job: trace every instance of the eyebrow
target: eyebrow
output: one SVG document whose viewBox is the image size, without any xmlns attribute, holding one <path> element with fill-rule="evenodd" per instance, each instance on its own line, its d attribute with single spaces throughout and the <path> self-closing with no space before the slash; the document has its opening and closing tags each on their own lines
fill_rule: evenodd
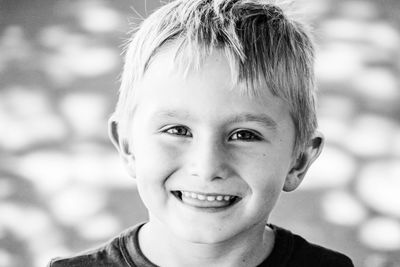
<svg viewBox="0 0 400 267">
<path fill-rule="evenodd" d="M 242 113 L 242 114 L 235 115 L 234 117 L 230 119 L 227 123 L 235 123 L 252 122 L 256 122 L 261 124 L 266 127 L 271 129 L 276 130 L 278 126 L 277 122 L 274 120 L 269 116 L 265 114 Z"/>
<path fill-rule="evenodd" d="M 162 110 L 157 112 L 156 112 L 153 117 L 160 117 L 175 118 L 186 119 L 190 119 L 191 117 L 189 113 L 185 111 L 179 110 Z"/>
<path fill-rule="evenodd" d="M 278 126 L 277 122 L 272 118 L 266 114 L 241 113 L 234 116 L 228 119 L 224 124 L 228 125 L 229 124 L 249 122 L 255 122 L 259 123 L 264 126 L 273 130 L 276 130 Z M 162 110 L 153 115 L 156 117 L 178 118 L 182 119 L 191 119 L 192 117 L 188 112 L 180 110 Z"/>
</svg>

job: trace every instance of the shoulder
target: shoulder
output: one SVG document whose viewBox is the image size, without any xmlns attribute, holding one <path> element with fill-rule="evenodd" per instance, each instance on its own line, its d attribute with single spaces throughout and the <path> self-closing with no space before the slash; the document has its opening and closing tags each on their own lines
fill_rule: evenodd
<svg viewBox="0 0 400 267">
<path fill-rule="evenodd" d="M 350 258 L 343 254 L 337 251 L 323 247 L 319 245 L 309 242 L 299 235 L 293 234 L 293 248 L 294 246 L 293 254 L 294 258 L 304 262 L 310 262 L 310 264 L 314 263 L 318 266 L 353 267 L 353 264 Z"/>
<path fill-rule="evenodd" d="M 126 249 L 123 243 L 123 238 L 127 236 L 131 235 L 135 232 L 137 227 L 134 227 L 125 231 L 104 244 L 96 248 L 87 251 L 81 252 L 71 257 L 67 257 L 63 258 L 59 257 L 55 258 L 49 263 L 47 267 L 90 267 L 114 266 L 118 267 L 129 266 L 135 266 L 129 264 L 129 259 L 127 258 L 127 254 Z"/>
<path fill-rule="evenodd" d="M 66 266 L 70 267 L 91 266 L 125 266 L 123 265 L 117 265 L 123 257 L 120 247 L 120 242 L 118 237 L 115 237 L 114 239 L 99 247 L 88 251 L 82 252 L 71 257 L 62 258 L 60 257 L 54 259 L 49 263 L 48 267 L 61 267 Z"/>
<path fill-rule="evenodd" d="M 281 249 L 285 250 L 287 266 L 297 266 L 295 267 L 303 266 L 312 267 L 316 266 L 331 267 L 354 267 L 354 266 L 350 258 L 340 252 L 317 245 L 308 241 L 299 235 L 294 234 L 289 231 L 279 227 L 273 226 L 273 228 L 276 234 L 276 245 L 281 247 Z"/>
</svg>

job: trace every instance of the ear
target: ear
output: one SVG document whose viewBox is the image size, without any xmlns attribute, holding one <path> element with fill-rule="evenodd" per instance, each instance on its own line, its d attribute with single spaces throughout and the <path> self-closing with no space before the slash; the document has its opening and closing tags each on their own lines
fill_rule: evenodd
<svg viewBox="0 0 400 267">
<path fill-rule="evenodd" d="M 125 140 L 121 140 L 119 132 L 118 122 L 112 117 L 108 120 L 108 124 L 109 136 L 111 141 L 118 151 L 120 155 L 123 160 L 126 167 L 131 177 L 136 178 L 135 164 L 135 160 L 134 156 L 130 151 L 129 147 L 129 143 Z"/>
<path fill-rule="evenodd" d="M 303 152 L 300 152 L 296 159 L 294 159 L 290 170 L 286 178 L 283 189 L 284 191 L 289 192 L 295 190 L 299 186 L 303 179 L 308 169 L 315 160 L 317 159 L 321 152 L 324 144 L 324 138 L 323 134 L 319 132 L 315 132 L 315 133 Z"/>
</svg>

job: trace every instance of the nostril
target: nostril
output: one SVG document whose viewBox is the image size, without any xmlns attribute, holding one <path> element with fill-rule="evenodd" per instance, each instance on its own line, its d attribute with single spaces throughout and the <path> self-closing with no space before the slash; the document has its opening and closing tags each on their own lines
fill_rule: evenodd
<svg viewBox="0 0 400 267">
<path fill-rule="evenodd" d="M 215 175 L 203 172 L 199 173 L 195 173 L 193 172 L 192 171 L 191 176 L 205 179 L 206 180 L 214 181 L 215 180 L 225 180 L 227 176 L 217 175 Z"/>
<path fill-rule="evenodd" d="M 220 158 L 216 158 L 216 156 L 205 159 L 197 158 L 197 161 L 193 162 L 190 166 L 189 173 L 192 177 L 200 178 L 206 180 L 223 180 L 227 178 L 232 172 L 231 168 L 226 161 Z"/>
</svg>

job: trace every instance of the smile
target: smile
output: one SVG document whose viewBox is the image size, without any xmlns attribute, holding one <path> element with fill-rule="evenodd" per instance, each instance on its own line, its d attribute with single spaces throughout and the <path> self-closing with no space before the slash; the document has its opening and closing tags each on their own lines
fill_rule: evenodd
<svg viewBox="0 0 400 267">
<path fill-rule="evenodd" d="M 219 209 L 229 207 L 237 203 L 240 199 L 238 196 L 222 194 L 209 194 L 199 193 L 188 191 L 172 191 L 171 193 L 183 203 L 193 207 L 200 208 L 204 208 Z"/>
</svg>

